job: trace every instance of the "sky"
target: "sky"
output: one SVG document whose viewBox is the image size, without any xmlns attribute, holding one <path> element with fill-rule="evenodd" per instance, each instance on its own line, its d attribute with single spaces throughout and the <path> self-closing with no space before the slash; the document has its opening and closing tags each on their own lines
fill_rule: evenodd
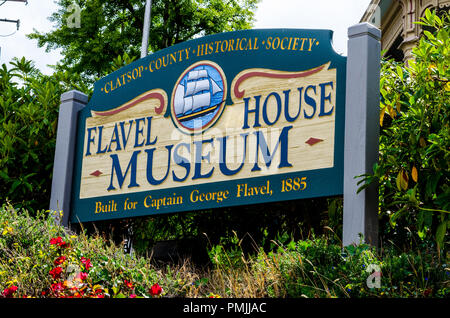
<svg viewBox="0 0 450 318">
<path fill-rule="evenodd" d="M 358 23 L 371 0 L 261 0 L 255 15 L 256 20 L 254 28 L 283 28 L 330 29 L 334 31 L 333 45 L 338 53 L 346 55 L 347 30 L 349 26 Z M 51 74 L 53 70 L 47 66 L 54 64 L 61 58 L 59 51 L 46 52 L 44 48 L 38 48 L 37 41 L 28 39 L 26 35 L 32 33 L 34 28 L 40 32 L 47 32 L 53 29 L 53 24 L 48 19 L 57 7 L 53 0 L 28 0 L 28 4 L 10 1 L 4 3 L 0 0 L 0 19 L 20 20 L 20 27 L 17 32 L 16 23 L 8 23 L 0 22 L 0 64 L 7 63 L 14 57 L 25 57 L 34 61 L 37 67 L 46 74 Z"/>
</svg>

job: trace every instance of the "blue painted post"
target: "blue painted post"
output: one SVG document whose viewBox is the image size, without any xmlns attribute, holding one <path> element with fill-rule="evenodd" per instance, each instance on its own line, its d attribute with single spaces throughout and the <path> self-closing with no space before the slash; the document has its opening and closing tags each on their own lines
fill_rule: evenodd
<svg viewBox="0 0 450 318">
<path fill-rule="evenodd" d="M 56 211 L 56 218 L 59 223 L 66 227 L 68 226 L 70 208 L 74 154 L 76 138 L 76 132 L 78 113 L 81 109 L 85 107 L 88 101 L 88 96 L 76 90 L 72 90 L 61 95 L 61 102 L 59 112 L 56 144 L 51 192 L 50 207 L 50 211 Z M 59 214 L 59 211 L 64 212 L 61 218 Z"/>
<path fill-rule="evenodd" d="M 374 184 L 357 194 L 358 185 L 355 176 L 373 172 L 373 165 L 378 161 L 379 143 L 379 106 L 380 98 L 379 85 L 380 81 L 381 31 L 370 23 L 361 23 L 348 28 L 348 45 L 346 103 L 344 159 L 344 190 L 343 245 L 360 244 L 360 234 L 366 243 L 376 246 L 378 245 L 378 189 Z"/>
</svg>

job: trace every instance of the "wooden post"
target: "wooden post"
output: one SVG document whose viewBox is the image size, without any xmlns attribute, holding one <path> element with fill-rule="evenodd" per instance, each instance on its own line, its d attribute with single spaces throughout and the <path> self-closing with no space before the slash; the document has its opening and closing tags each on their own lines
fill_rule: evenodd
<svg viewBox="0 0 450 318">
<path fill-rule="evenodd" d="M 358 185 L 355 176 L 373 172 L 373 165 L 378 161 L 379 143 L 379 106 L 380 98 L 379 85 L 380 81 L 381 31 L 370 23 L 360 23 L 349 28 L 348 33 L 349 38 L 348 45 L 346 103 L 344 159 L 344 190 L 343 245 L 360 244 L 360 234 L 366 243 L 376 246 L 378 245 L 378 189 L 374 184 L 357 194 Z"/>
<path fill-rule="evenodd" d="M 56 219 L 62 225 L 67 227 L 69 222 L 70 205 L 72 188 L 72 179 L 74 159 L 74 155 L 76 138 L 76 132 L 78 113 L 81 109 L 85 107 L 88 101 L 88 96 L 76 90 L 72 90 L 61 95 L 61 102 L 59 112 L 58 121 L 57 136 L 55 152 L 53 173 L 51 193 L 50 206 L 50 211 L 56 211 Z M 61 218 L 59 214 L 59 211 L 64 212 Z"/>
</svg>

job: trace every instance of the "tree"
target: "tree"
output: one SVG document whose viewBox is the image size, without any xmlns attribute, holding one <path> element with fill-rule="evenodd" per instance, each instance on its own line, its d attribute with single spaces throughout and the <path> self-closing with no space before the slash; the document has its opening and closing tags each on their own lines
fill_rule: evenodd
<svg viewBox="0 0 450 318">
<path fill-rule="evenodd" d="M 383 234 L 387 239 L 395 237 L 397 242 L 403 242 L 414 233 L 422 240 L 434 238 L 440 248 L 444 248 L 450 222 L 450 130 L 449 126 L 450 108 L 450 21 L 448 12 L 441 17 L 428 11 L 420 23 L 425 26 L 425 31 L 413 53 L 414 59 L 407 64 L 387 61 L 382 66 L 380 89 L 382 96 L 380 119 L 381 130 L 380 143 L 380 161 L 374 168 L 374 173 L 365 177 L 366 185 L 372 182 L 378 182 L 380 186 L 380 216 L 386 226 Z"/>
<path fill-rule="evenodd" d="M 61 48 L 64 59 L 55 67 L 59 70 L 64 70 L 83 75 L 84 79 L 92 81 L 110 72 L 112 59 L 127 54 L 132 60 L 139 56 L 142 35 L 145 1 L 139 0 L 58 0 L 60 8 L 48 19 L 56 23 L 56 29 L 47 33 L 41 33 L 36 30 L 28 38 L 37 39 L 40 47 L 46 46 L 46 51 Z M 197 36 L 202 36 L 227 31 L 250 28 L 253 21 L 254 11 L 259 0 L 152 0 L 152 16 L 149 49 L 154 52 Z M 70 22 L 77 10 L 73 3 L 81 8 L 79 28 L 74 26 Z"/>
<path fill-rule="evenodd" d="M 72 81 L 77 79 L 65 73 L 57 72 L 51 76 L 44 75 L 35 67 L 31 61 L 15 58 L 11 63 L 9 70 L 5 64 L 0 65 L 0 204 L 4 204 L 8 199 L 17 207 L 25 207 L 32 211 L 48 207 L 50 196 L 51 178 L 53 166 L 58 110 L 61 92 L 76 88 L 81 91 L 88 92 L 86 87 L 74 85 Z"/>
</svg>

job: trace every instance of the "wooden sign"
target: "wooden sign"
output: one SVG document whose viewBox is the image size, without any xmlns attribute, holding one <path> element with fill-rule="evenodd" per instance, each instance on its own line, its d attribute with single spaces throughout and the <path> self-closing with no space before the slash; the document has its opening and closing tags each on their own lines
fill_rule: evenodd
<svg viewBox="0 0 450 318">
<path fill-rule="evenodd" d="M 78 114 L 72 192 L 71 222 L 82 222 L 205 209 L 220 207 L 336 195 L 343 194 L 343 157 L 346 79 L 346 58 L 335 53 L 331 44 L 332 31 L 323 30 L 276 29 L 239 31 L 204 37 L 176 45 L 143 58 L 107 76 L 96 83 L 91 101 Z"/>
</svg>

